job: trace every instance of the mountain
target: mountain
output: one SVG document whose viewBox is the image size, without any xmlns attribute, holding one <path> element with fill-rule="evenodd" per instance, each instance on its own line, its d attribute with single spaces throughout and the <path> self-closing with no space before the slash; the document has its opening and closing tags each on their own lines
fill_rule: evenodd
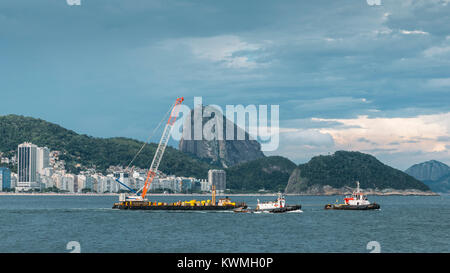
<svg viewBox="0 0 450 273">
<path fill-rule="evenodd" d="M 424 183 L 428 185 L 433 191 L 440 193 L 450 193 L 450 173 L 447 173 L 449 174 L 443 176 L 437 180 L 435 181 L 424 181 Z"/>
<path fill-rule="evenodd" d="M 366 192 L 372 194 L 392 194 L 396 193 L 401 194 L 433 194 L 425 184 L 411 176 L 401 171 L 388 166 L 382 163 L 374 157 L 370 155 L 358 152 L 338 151 L 333 154 L 334 155 L 313 157 L 308 163 L 299 165 L 293 172 L 290 177 L 285 192 L 290 193 L 319 195 L 326 194 L 346 194 L 351 193 L 356 186 L 355 181 L 359 181 L 362 189 Z"/>
<path fill-rule="evenodd" d="M 232 122 L 226 119 L 222 114 L 216 115 L 218 111 L 214 108 L 210 106 L 202 106 L 200 111 L 200 107 L 193 109 L 185 120 L 183 127 L 183 134 L 179 144 L 179 150 L 186 153 L 191 154 L 203 159 L 208 163 L 221 166 L 225 168 L 241 163 L 246 162 L 265 157 L 261 149 L 260 143 L 250 138 L 249 134 Z M 202 126 L 200 129 L 210 125 L 215 137 L 210 140 L 203 139 L 197 140 L 193 137 L 196 126 L 196 120 Z M 234 136 L 233 140 L 226 140 L 227 132 L 227 128 L 233 128 Z M 221 128 L 223 133 L 222 141 L 217 139 L 220 123 L 216 123 L 217 120 L 221 120 L 222 124 Z M 203 113 L 207 111 L 210 115 L 205 118 L 202 114 L 198 115 L 195 114 L 196 111 Z M 237 140 L 239 135 L 245 136 L 242 140 Z"/>
<path fill-rule="evenodd" d="M 233 191 L 244 192 L 256 192 L 262 189 L 273 192 L 283 191 L 292 171 L 296 168 L 296 164 L 286 158 L 279 156 L 271 156 L 258 159 L 248 162 L 239 164 L 226 169 L 227 181 L 227 187 Z"/>
<path fill-rule="evenodd" d="M 428 180 L 431 181 L 436 181 L 442 177 L 450 172 L 450 167 L 443 163 L 435 160 L 431 160 L 418 164 L 416 164 L 407 169 L 405 172 L 419 180 L 424 181 Z"/>
<path fill-rule="evenodd" d="M 0 116 L 0 151 L 6 155 L 11 156 L 16 153 L 18 144 L 25 142 L 31 142 L 39 146 L 45 146 L 52 150 L 58 150 L 62 152 L 60 159 L 66 161 L 66 169 L 71 172 L 77 173 L 84 168 L 94 167 L 98 170 L 104 172 L 109 166 L 114 165 L 127 166 L 143 144 L 143 142 L 127 138 L 97 138 L 85 135 L 81 135 L 55 124 L 39 119 L 15 115 L 8 115 L 6 116 Z M 171 147 L 167 147 L 159 169 L 166 174 L 172 174 L 180 176 L 192 176 L 200 178 L 206 178 L 209 169 L 215 167 L 197 158 L 194 158 Z M 150 164 L 157 147 L 156 143 L 149 143 L 132 164 L 141 168 L 148 168 Z M 77 167 L 78 163 L 82 167 Z"/>
<path fill-rule="evenodd" d="M 430 187 L 433 191 L 437 192 L 446 193 L 450 193 L 450 167 L 443 163 L 435 160 L 432 160 L 417 164 L 416 164 L 407 169 L 405 172 L 410 175 L 423 182 Z"/>
</svg>

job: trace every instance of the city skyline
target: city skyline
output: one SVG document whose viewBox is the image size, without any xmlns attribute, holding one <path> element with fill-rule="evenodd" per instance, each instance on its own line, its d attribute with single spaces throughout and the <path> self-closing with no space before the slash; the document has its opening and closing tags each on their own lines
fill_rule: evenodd
<svg viewBox="0 0 450 273">
<path fill-rule="evenodd" d="M 77 174 L 71 173 L 65 169 L 65 164 L 64 160 L 59 160 L 59 151 L 51 151 L 46 147 L 41 147 L 29 142 L 25 142 L 17 145 L 17 153 L 9 160 L 13 165 L 17 165 L 17 173 L 13 173 L 8 167 L 0 167 L 0 192 L 4 191 L 27 192 L 35 191 L 42 192 L 54 191 L 56 187 L 57 192 L 78 193 L 92 192 L 101 193 L 117 193 L 129 190 L 120 186 L 116 181 L 117 179 L 128 188 L 133 188 L 136 190 L 143 187 L 147 171 L 142 169 L 133 167 L 131 168 L 120 166 L 110 166 L 107 171 L 106 175 L 93 168 L 84 169 Z M 159 174 L 150 186 L 150 191 L 159 190 L 170 191 L 174 193 L 199 192 L 210 192 L 212 185 L 219 185 L 219 192 L 225 191 L 226 187 L 226 178 L 223 170 L 210 170 L 210 172 L 218 172 L 222 175 L 209 177 L 208 179 L 199 179 L 195 177 L 189 177 L 170 175 L 159 172 Z"/>
<path fill-rule="evenodd" d="M 183 95 L 191 108 L 194 96 L 203 96 L 205 104 L 227 105 L 280 104 L 280 148 L 265 155 L 283 155 L 297 164 L 307 162 L 312 156 L 331 153 L 337 150 L 356 150 L 374 155 L 384 163 L 402 170 L 414 164 L 434 159 L 450 165 L 450 110 L 447 103 L 450 99 L 450 28 L 446 22 L 450 9 L 447 1 L 383 1 L 381 6 L 371 6 L 365 1 L 323 1 L 319 3 L 298 2 L 248 1 L 234 5 L 221 1 L 200 2 L 164 1 L 85 1 L 79 6 L 69 6 L 63 1 L 44 0 L 27 3 L 29 11 L 25 11 L 19 1 L 6 0 L 0 3 L 0 34 L 5 43 L 0 44 L 4 56 L 0 68 L 2 104 L 0 115 L 16 114 L 41 118 L 77 132 L 98 137 L 122 136 L 145 141 L 176 97 Z"/>
</svg>

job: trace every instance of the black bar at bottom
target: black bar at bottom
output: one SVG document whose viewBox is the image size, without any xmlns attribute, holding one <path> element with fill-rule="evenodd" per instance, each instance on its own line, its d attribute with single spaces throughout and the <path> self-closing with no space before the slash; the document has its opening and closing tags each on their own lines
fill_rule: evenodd
<svg viewBox="0 0 450 273">
<path fill-rule="evenodd" d="M 90 270 L 110 268 L 117 272 L 124 272 L 145 271 L 156 268 L 160 272 L 282 272 L 281 270 L 288 272 L 294 271 L 299 272 L 315 269 L 321 271 L 340 272 L 358 268 L 362 270 L 368 269 L 383 272 L 387 269 L 399 268 L 404 270 L 417 268 L 424 265 L 431 264 L 434 268 L 440 265 L 445 267 L 450 257 L 450 253 L 442 254 L 423 254 L 419 253 L 409 254 L 366 253 L 360 254 L 331 254 L 263 253 L 187 253 L 165 254 L 91 254 L 87 253 L 75 254 L 0 254 L 0 262 L 4 264 L 13 264 L 17 266 L 34 268 L 38 265 L 43 265 L 47 268 L 51 268 L 56 265 L 56 269 L 62 267 L 77 270 Z"/>
</svg>

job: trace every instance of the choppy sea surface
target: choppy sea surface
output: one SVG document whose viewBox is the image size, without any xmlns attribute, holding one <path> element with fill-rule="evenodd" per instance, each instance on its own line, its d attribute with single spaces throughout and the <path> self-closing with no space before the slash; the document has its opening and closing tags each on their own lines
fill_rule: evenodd
<svg viewBox="0 0 450 273">
<path fill-rule="evenodd" d="M 369 200 L 380 204 L 382 209 L 371 211 L 344 211 L 324 210 L 324 204 L 342 201 L 342 196 L 287 196 L 287 204 L 302 204 L 302 212 L 278 214 L 262 213 L 258 214 L 222 212 L 126 211 L 110 209 L 118 197 L 110 196 L 0 196 L 0 252 L 70 252 L 74 243 L 79 246 L 80 252 L 137 252 L 141 253 L 204 252 L 250 252 L 254 253 L 273 252 L 329 252 L 333 253 L 366 252 L 377 250 L 384 252 L 450 252 L 450 195 L 441 196 L 369 196 Z M 169 202 L 194 199 L 201 200 L 209 198 L 205 196 L 184 197 L 176 196 L 150 196 L 150 200 Z M 275 199 L 271 196 L 233 196 L 232 201 L 245 201 L 251 207 L 255 207 L 257 198 L 263 201 Z"/>
</svg>

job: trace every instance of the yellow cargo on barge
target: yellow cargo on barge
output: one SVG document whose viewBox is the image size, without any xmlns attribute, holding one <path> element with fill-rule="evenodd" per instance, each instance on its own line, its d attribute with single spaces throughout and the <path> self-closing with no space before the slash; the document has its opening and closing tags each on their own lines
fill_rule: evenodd
<svg viewBox="0 0 450 273">
<path fill-rule="evenodd" d="M 146 200 L 128 200 L 122 197 L 120 202 L 114 204 L 112 209 L 135 210 L 230 210 L 238 208 L 247 208 L 247 205 L 243 202 L 237 203 L 231 201 L 228 197 L 219 199 L 216 203 L 216 197 L 215 188 L 213 185 L 212 194 L 212 200 L 200 200 L 180 201 L 171 203 L 161 202 L 153 202 Z"/>
<path fill-rule="evenodd" d="M 136 210 L 230 210 L 241 207 L 246 209 L 247 205 L 244 203 L 239 203 L 233 202 L 228 198 L 224 198 L 219 200 L 217 204 L 212 202 L 211 200 L 203 200 L 199 201 L 195 200 L 185 201 L 180 201 L 172 203 L 159 202 L 141 201 L 125 201 L 114 203 L 113 209 Z"/>
</svg>

